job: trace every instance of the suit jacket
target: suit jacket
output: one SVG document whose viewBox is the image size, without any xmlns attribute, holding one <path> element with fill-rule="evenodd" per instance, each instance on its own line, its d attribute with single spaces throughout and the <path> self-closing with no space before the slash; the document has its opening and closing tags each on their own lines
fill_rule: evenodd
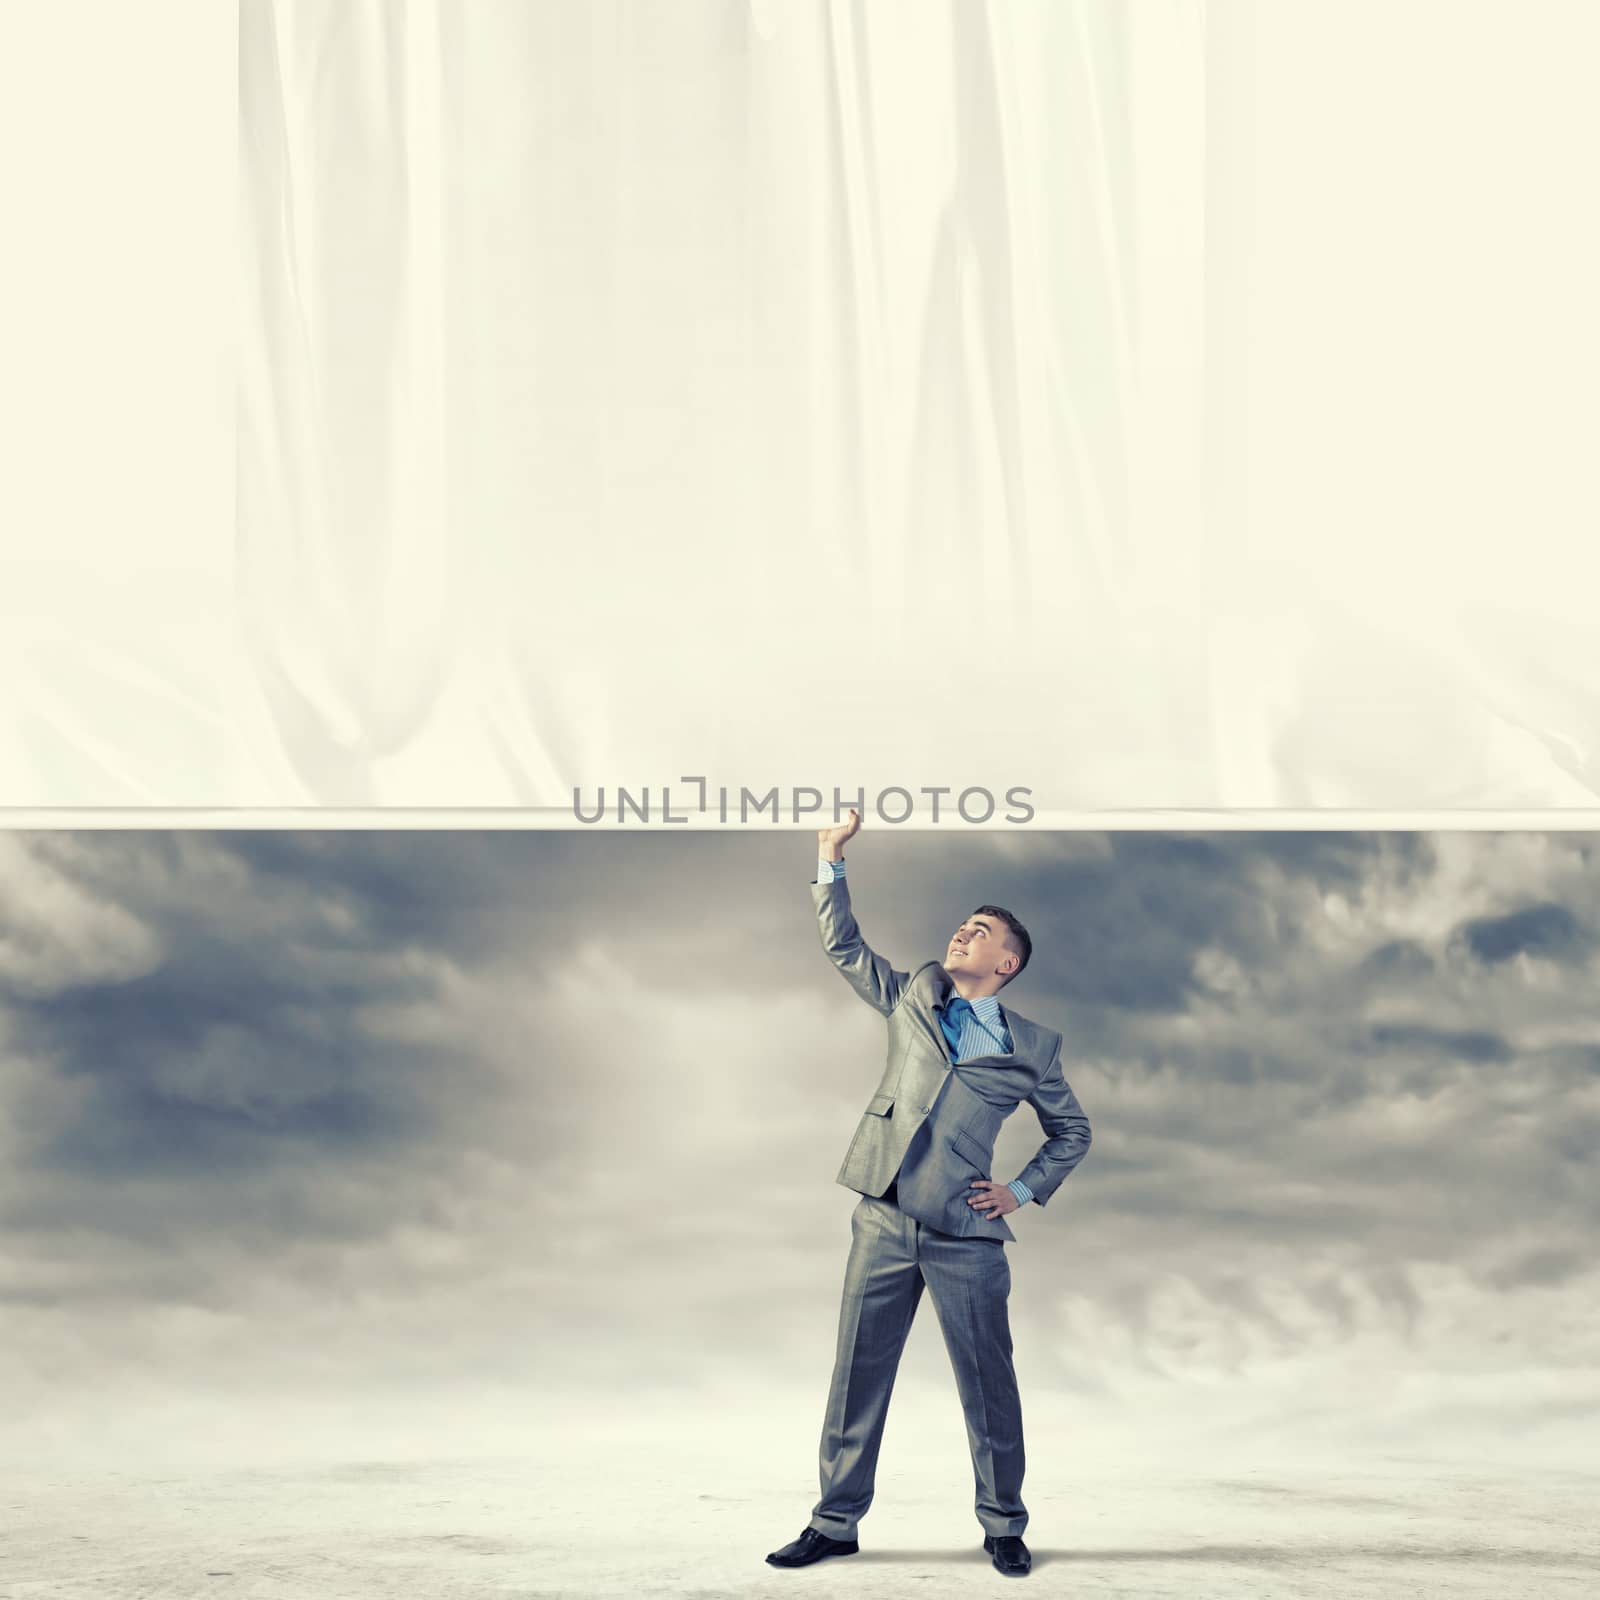
<svg viewBox="0 0 1600 1600">
<path fill-rule="evenodd" d="M 944 1233 L 1012 1240 L 1015 1236 L 1003 1218 L 986 1219 L 967 1203 L 974 1178 L 991 1178 L 994 1140 L 1002 1123 L 1024 1099 L 1033 1107 L 1048 1138 L 1019 1175 L 1043 1206 L 1090 1148 L 1090 1125 L 1061 1068 L 1062 1036 L 1002 1006 L 1014 1049 L 953 1064 L 935 1008 L 955 991 L 943 965 L 931 960 L 910 973 L 899 971 L 865 944 L 852 912 L 846 879 L 811 884 L 824 950 L 856 992 L 888 1019 L 888 1057 L 878 1088 L 862 1116 L 836 1181 L 862 1194 L 879 1197 L 896 1178 L 900 1209 Z"/>
</svg>

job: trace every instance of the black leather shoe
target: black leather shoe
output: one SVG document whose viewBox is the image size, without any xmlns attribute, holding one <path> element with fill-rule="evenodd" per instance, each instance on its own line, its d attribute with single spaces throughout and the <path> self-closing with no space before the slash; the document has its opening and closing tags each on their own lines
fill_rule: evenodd
<svg viewBox="0 0 1600 1600">
<path fill-rule="evenodd" d="M 797 1539 L 766 1557 L 767 1563 L 779 1567 L 800 1567 L 830 1556 L 842 1556 L 857 1553 L 860 1545 L 853 1539 L 846 1541 L 836 1540 L 808 1526 Z"/>
<path fill-rule="evenodd" d="M 1013 1576 L 1027 1575 L 1031 1568 L 1031 1555 L 1020 1536 L 985 1536 L 984 1551 L 992 1554 L 994 1567 L 1003 1574 Z"/>
</svg>

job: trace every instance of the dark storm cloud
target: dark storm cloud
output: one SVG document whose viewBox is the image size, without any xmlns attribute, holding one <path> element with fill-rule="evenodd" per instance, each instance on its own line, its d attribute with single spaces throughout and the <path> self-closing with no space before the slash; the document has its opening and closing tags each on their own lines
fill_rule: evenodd
<svg viewBox="0 0 1600 1600">
<path fill-rule="evenodd" d="M 352 925 L 331 924 L 295 883 L 292 867 L 309 858 L 289 851 L 263 851 L 242 900 L 184 899 L 182 856 L 156 835 L 151 850 L 166 878 L 165 893 L 148 895 L 139 910 L 159 929 L 165 957 L 153 971 L 124 982 L 84 983 L 54 994 L 14 997 L 8 1009 L 12 1045 L 82 1087 L 73 1115 L 42 1131 L 29 1157 L 103 1181 L 147 1170 L 237 1172 L 261 1162 L 304 1160 L 308 1146 L 334 1157 L 432 1135 L 434 1118 L 424 1086 L 439 1071 L 470 1069 L 470 1060 L 442 1060 L 437 1049 L 373 1037 L 361 1017 L 373 1005 L 422 1005 L 437 998 L 434 980 L 395 959 L 407 939 L 376 918 Z M 83 876 L 105 880 L 105 861 Z M 125 839 L 109 855 L 126 852 Z"/>
<path fill-rule="evenodd" d="M 1468 950 L 1479 960 L 1490 964 L 1505 962 L 1522 953 L 1568 963 L 1580 961 L 1593 949 L 1594 939 L 1566 906 L 1547 903 L 1525 907 L 1500 916 L 1474 918 L 1463 925 L 1458 934 Z"/>
<path fill-rule="evenodd" d="M 1249 964 L 1271 963 L 1276 953 L 1299 938 L 1301 911 L 1273 880 L 1280 874 L 1295 882 L 1355 884 L 1379 847 L 1375 836 L 1265 835 L 1193 835 L 1138 832 L 1108 835 L 1105 851 L 1087 855 L 1073 835 L 1030 838 L 1027 861 L 1017 862 L 985 840 L 965 840 L 959 848 L 927 834 L 893 841 L 894 860 L 874 863 L 868 871 L 892 879 L 901 914 L 920 912 L 927 956 L 942 956 L 945 939 L 970 906 L 988 898 L 1018 912 L 1034 939 L 1035 957 L 1013 994 L 1025 1012 L 1024 994 L 1049 986 L 1053 998 L 1117 1011 L 1179 1013 L 1201 987 L 1193 966 L 1199 951 L 1213 947 Z M 1394 847 L 1407 859 L 1415 847 L 1402 836 L 1402 843 Z M 887 841 L 872 840 L 875 852 Z"/>
<path fill-rule="evenodd" d="M 1222 835 L 1241 839 L 1241 847 L 1257 860 L 1276 864 L 1285 872 L 1321 891 L 1359 888 L 1369 871 L 1375 852 L 1381 848 L 1388 865 L 1402 888 L 1413 888 L 1423 881 L 1437 859 L 1431 836 L 1416 832 L 1391 832 L 1380 835 L 1360 832 L 1297 832 L 1287 831 L 1248 835 Z"/>
<path fill-rule="evenodd" d="M 1449 1060 L 1479 1063 L 1507 1061 L 1513 1053 L 1506 1039 L 1495 1033 L 1484 1031 L 1464 1031 L 1432 1028 L 1421 1025 L 1394 1025 L 1380 1024 L 1367 1029 L 1366 1038 L 1370 1049 L 1413 1055 L 1438 1056 Z"/>
<path fill-rule="evenodd" d="M 462 962 L 505 954 L 507 939 L 525 938 L 554 907 L 575 938 L 594 938 L 682 988 L 761 982 L 793 984 L 795 943 L 813 942 L 804 839 L 657 830 L 641 832 L 456 835 L 432 833 L 237 835 L 221 838 L 269 894 L 318 893 L 345 905 L 368 938 L 416 943 Z M 1258 963 L 1298 936 L 1298 916 L 1256 880 L 1263 862 L 1295 881 L 1354 884 L 1376 848 L 1371 836 L 1114 834 L 1104 855 L 1087 857 L 1056 835 L 1029 839 L 1027 860 L 1015 861 L 989 838 L 878 834 L 851 872 L 893 886 L 865 903 L 860 914 L 892 959 L 905 967 L 942 955 L 947 935 L 972 906 L 989 899 L 1012 907 L 1030 928 L 1038 954 L 1026 984 L 1097 1005 L 1165 1013 L 1180 1010 L 1195 990 L 1194 955 L 1209 946 Z M 1385 836 L 1391 852 L 1403 861 L 1420 850 L 1407 836 Z M 719 944 L 702 959 L 684 954 L 689 933 Z"/>
<path fill-rule="evenodd" d="M 658 965 L 683 986 L 715 988 L 728 982 L 721 963 L 737 963 L 740 978 L 755 972 L 780 981 L 783 965 L 766 959 L 763 939 L 792 923 L 795 873 L 791 856 L 758 835 L 668 834 L 660 830 L 640 833 L 512 832 L 461 834 L 435 831 L 290 835 L 240 834 L 221 841 L 263 882 L 330 897 L 387 945 L 405 941 L 446 954 L 460 965 L 513 960 L 519 946 L 526 950 L 529 976 L 535 981 L 584 941 L 599 941 L 645 971 Z M 728 948 L 691 960 L 687 931 L 714 935 Z"/>
</svg>

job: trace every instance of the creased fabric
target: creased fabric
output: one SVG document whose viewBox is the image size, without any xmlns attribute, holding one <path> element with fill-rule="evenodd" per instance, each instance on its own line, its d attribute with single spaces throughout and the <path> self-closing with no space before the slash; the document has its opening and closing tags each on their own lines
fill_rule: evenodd
<svg viewBox="0 0 1600 1600">
<path fill-rule="evenodd" d="M 1053 783 L 1078 764 L 1067 753 L 1115 723 L 1135 742 L 1161 737 L 1191 796 L 1207 790 L 1199 681 L 1167 669 L 1194 642 L 1131 625 L 1145 588 L 1140 530 L 1199 528 L 1204 29 L 1197 3 L 1134 7 L 960 4 L 315 4 L 246 0 L 240 27 L 245 303 L 239 474 L 239 600 L 279 791 L 321 804 L 568 804 L 576 784 L 673 782 L 687 769 L 742 783 Z M 1010 701 L 951 758 L 883 729 L 885 704 Z M 1103 671 L 1130 648 L 1146 672 Z"/>
</svg>

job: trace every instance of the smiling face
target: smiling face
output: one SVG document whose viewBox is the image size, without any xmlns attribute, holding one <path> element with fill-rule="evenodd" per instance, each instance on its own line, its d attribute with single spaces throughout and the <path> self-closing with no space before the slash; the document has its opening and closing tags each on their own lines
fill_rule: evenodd
<svg viewBox="0 0 1600 1600">
<path fill-rule="evenodd" d="M 958 979 L 958 988 L 969 995 L 995 992 L 1021 964 L 1021 955 L 1011 944 L 1005 924 L 990 914 L 974 913 L 962 923 L 950 940 L 944 965 L 953 978 Z"/>
</svg>

